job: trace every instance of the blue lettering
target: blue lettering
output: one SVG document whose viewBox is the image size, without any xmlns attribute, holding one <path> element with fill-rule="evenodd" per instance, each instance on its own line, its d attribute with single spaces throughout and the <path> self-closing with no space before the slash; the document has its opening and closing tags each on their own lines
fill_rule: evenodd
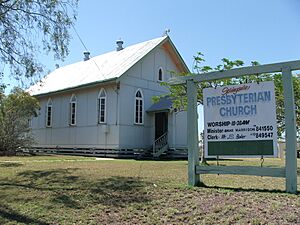
<svg viewBox="0 0 300 225">
<path fill-rule="evenodd" d="M 248 95 L 249 99 L 249 103 L 255 102 L 254 97 L 254 93 L 249 93 Z"/>
<path fill-rule="evenodd" d="M 243 106 L 237 106 L 225 107 L 221 107 L 219 111 L 221 117 L 225 117 L 240 116 L 251 116 L 257 114 L 257 109 L 256 105 L 247 105 Z"/>
<path fill-rule="evenodd" d="M 234 104 L 236 104 L 236 95 L 235 94 L 230 96 L 232 96 L 233 105 Z"/>
<path fill-rule="evenodd" d="M 272 92 L 268 91 L 257 92 L 240 94 L 224 95 L 209 97 L 206 98 L 206 103 L 208 107 L 215 106 L 234 105 L 241 105 L 253 103 L 257 103 L 271 101 L 271 93 Z M 241 108 L 238 106 L 236 106 L 237 108 L 231 110 L 231 114 L 241 114 Z M 246 107 L 246 108 L 242 110 L 250 110 L 250 108 Z"/>
<path fill-rule="evenodd" d="M 251 105 L 251 115 L 256 115 L 257 114 L 257 110 L 256 105 Z"/>
<path fill-rule="evenodd" d="M 244 111 L 244 107 L 242 106 L 238 106 L 238 113 L 239 115 L 243 115 Z"/>
<path fill-rule="evenodd" d="M 269 91 L 265 91 L 264 94 L 265 101 L 271 101 L 271 92 Z"/>
<path fill-rule="evenodd" d="M 219 111 L 221 116 L 224 117 L 222 116 L 226 116 L 226 115 L 225 111 L 224 113 L 225 107 L 221 107 Z"/>
<path fill-rule="evenodd" d="M 232 103 L 231 96 L 227 95 L 226 98 L 227 102 L 226 100 L 227 105 L 230 105 Z"/>
<path fill-rule="evenodd" d="M 206 101 L 207 102 L 207 106 L 209 106 L 210 102 L 211 104 L 212 98 L 213 97 L 208 97 Z"/>
<path fill-rule="evenodd" d="M 250 93 L 248 94 L 244 94 L 244 103 L 248 103 L 248 98 Z"/>
<path fill-rule="evenodd" d="M 260 92 L 259 91 L 258 96 L 257 102 L 263 102 L 264 100 L 264 96 L 262 92 Z"/>
<path fill-rule="evenodd" d="M 227 96 L 223 95 L 222 97 L 221 95 L 221 105 L 225 105 L 226 103 Z"/>
<path fill-rule="evenodd" d="M 242 96 L 244 95 L 240 94 L 236 94 L 237 97 L 238 95 L 239 99 L 238 103 L 240 103 L 241 105 L 242 101 Z"/>
<path fill-rule="evenodd" d="M 217 96 L 216 101 L 217 101 L 217 105 L 221 105 L 220 104 L 221 97 L 219 96 Z"/>
</svg>

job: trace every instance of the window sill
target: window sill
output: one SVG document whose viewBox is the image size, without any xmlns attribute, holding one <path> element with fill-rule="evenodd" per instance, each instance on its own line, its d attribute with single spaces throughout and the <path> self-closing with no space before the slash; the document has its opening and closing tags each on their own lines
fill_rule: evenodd
<svg viewBox="0 0 300 225">
<path fill-rule="evenodd" d="M 144 126 L 144 123 L 139 124 L 141 123 L 134 123 L 134 125 L 139 126 Z"/>
</svg>

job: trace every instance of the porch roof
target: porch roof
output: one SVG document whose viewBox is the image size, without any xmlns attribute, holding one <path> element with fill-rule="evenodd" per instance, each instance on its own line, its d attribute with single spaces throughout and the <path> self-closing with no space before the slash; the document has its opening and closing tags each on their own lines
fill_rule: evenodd
<svg viewBox="0 0 300 225">
<path fill-rule="evenodd" d="M 172 101 L 167 95 L 166 97 L 162 97 L 159 102 L 155 103 L 150 106 L 146 112 L 151 113 L 159 112 L 164 111 L 170 111 L 168 110 L 172 109 Z"/>
</svg>

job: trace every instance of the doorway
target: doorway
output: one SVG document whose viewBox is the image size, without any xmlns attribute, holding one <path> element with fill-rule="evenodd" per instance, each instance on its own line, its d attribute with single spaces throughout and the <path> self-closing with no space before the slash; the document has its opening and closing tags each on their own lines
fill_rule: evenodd
<svg viewBox="0 0 300 225">
<path fill-rule="evenodd" d="M 158 112 L 160 113 L 155 113 L 155 140 L 160 137 L 165 133 L 168 131 L 168 113 L 166 112 Z"/>
</svg>

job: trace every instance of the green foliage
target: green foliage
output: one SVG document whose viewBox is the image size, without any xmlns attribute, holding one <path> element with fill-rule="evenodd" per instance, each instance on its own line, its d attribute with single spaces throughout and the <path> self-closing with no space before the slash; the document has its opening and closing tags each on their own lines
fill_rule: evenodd
<svg viewBox="0 0 300 225">
<path fill-rule="evenodd" d="M 222 58 L 222 64 L 217 65 L 215 68 L 205 65 L 203 67 L 202 63 L 205 62 L 203 56 L 204 56 L 201 52 L 197 52 L 197 56 L 194 56 L 194 69 L 196 70 L 196 74 L 200 74 L 215 71 L 222 71 L 235 68 L 244 65 L 244 61 L 238 60 L 232 61 L 226 58 Z M 172 86 L 167 83 L 161 83 L 169 89 L 170 94 L 169 95 L 173 100 L 173 107 L 180 109 L 186 109 L 187 104 L 187 100 L 186 85 L 172 85 Z M 241 82 L 240 80 L 236 79 L 223 79 L 221 80 L 217 80 L 213 82 L 204 82 L 198 83 L 198 103 L 203 105 L 203 97 L 202 93 L 204 88 L 212 87 L 216 87 L 222 85 L 228 85 L 235 84 Z M 184 74 L 175 74 L 178 76 L 184 76 L 195 75 L 193 74 Z"/>
<path fill-rule="evenodd" d="M 236 78 L 216 80 L 212 82 L 204 82 L 198 83 L 198 103 L 203 105 L 203 89 L 210 87 L 216 87 L 224 85 L 233 85 L 247 83 L 260 82 L 273 80 L 275 85 L 276 107 L 278 132 L 278 136 L 282 136 L 285 129 L 284 114 L 284 104 L 283 93 L 282 78 L 282 74 L 260 74 L 259 76 L 256 74 Z M 206 65 L 202 65 L 205 61 L 201 52 L 197 52 L 197 56 L 194 56 L 194 69 L 196 73 L 190 74 L 175 74 L 181 76 L 192 76 L 196 74 L 201 74 L 216 71 L 223 71 L 233 69 L 244 65 L 244 61 L 238 60 L 232 61 L 226 58 L 221 59 L 222 63 L 218 65 L 214 68 Z M 173 104 L 174 108 L 182 109 L 186 109 L 187 104 L 187 100 L 186 85 L 172 85 L 172 86 L 167 83 L 162 84 L 169 89 L 171 98 L 174 99 Z M 297 131 L 300 131 L 300 81 L 299 77 L 293 77 L 293 81 L 295 100 L 295 105 L 296 119 Z M 256 61 L 252 61 L 251 64 L 253 66 L 257 66 L 260 64 Z M 156 102 L 160 99 L 156 97 Z"/>
<path fill-rule="evenodd" d="M 68 47 L 70 38 L 69 29 L 76 18 L 76 11 L 78 0 L 68 0 L 64 1 L 58 0 L 41 0 L 37 1 L 27 0 L 7 0 L 5 1 L 0 1 L 0 58 L 1 64 L 6 64 L 10 66 L 12 76 L 16 79 L 21 81 L 27 78 L 33 78 L 38 75 L 43 71 L 43 66 L 39 63 L 35 53 L 40 52 L 42 47 L 46 53 L 53 52 L 56 59 L 64 59 L 69 52 Z"/>
<path fill-rule="evenodd" d="M 278 134 L 282 134 L 283 133 L 285 129 L 284 112 L 284 102 L 283 89 L 282 78 L 282 74 L 275 74 L 271 76 L 270 76 L 274 81 L 275 85 L 275 89 L 276 103 L 277 124 Z M 293 80 L 294 96 L 295 104 L 296 124 L 296 129 L 298 132 L 298 139 L 300 136 L 300 108 L 300 81 L 299 77 L 297 77 L 293 76 Z"/>
<path fill-rule="evenodd" d="M 26 92 L 16 87 L 8 96 L 3 95 L 0 99 L 0 154 L 11 155 L 15 154 L 18 148 L 27 147 L 33 143 L 33 139 L 30 135 L 29 121 L 33 116 L 37 116 L 37 112 L 39 108 L 39 104 L 37 100 Z"/>
</svg>

